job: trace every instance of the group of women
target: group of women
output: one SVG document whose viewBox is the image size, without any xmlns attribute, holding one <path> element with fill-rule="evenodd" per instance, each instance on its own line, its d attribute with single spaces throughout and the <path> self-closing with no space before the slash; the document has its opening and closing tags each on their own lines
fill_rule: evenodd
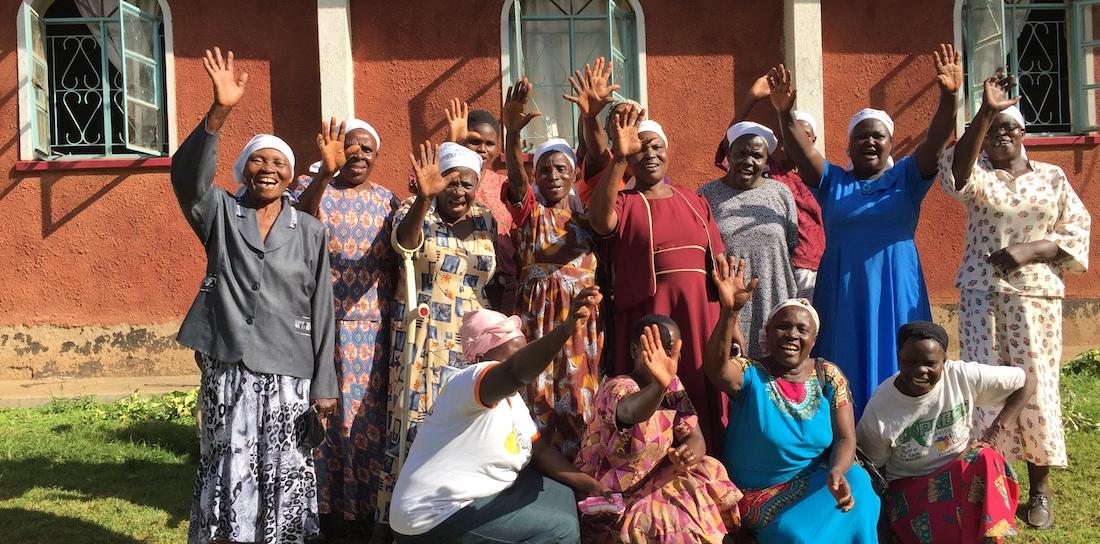
<svg viewBox="0 0 1100 544">
<path fill-rule="evenodd" d="M 189 542 L 293 542 L 369 524 L 373 541 L 530 541 L 717 542 L 730 532 L 762 542 L 878 542 L 880 496 L 857 458 L 856 420 L 878 386 L 898 371 L 899 327 L 931 316 L 914 238 L 921 203 L 939 172 L 946 192 L 968 205 L 967 249 L 960 274 L 963 353 L 965 360 L 1020 367 L 1038 378 L 1034 398 L 1009 422 L 995 405 L 976 408 L 975 424 L 1005 426 L 994 445 L 1009 459 L 1027 459 L 1032 488 L 1025 520 L 1038 528 L 1053 523 L 1047 467 L 1067 464 L 1058 401 L 1062 272 L 1087 268 L 1089 216 L 1059 168 L 1025 158 L 1023 120 L 1005 97 L 1006 79 L 987 80 L 985 102 L 953 152 L 947 151 L 963 76 L 957 52 L 945 45 L 933 54 L 940 99 L 924 139 L 909 157 L 892 160 L 893 120 L 883 111 L 866 109 L 851 118 L 847 169 L 828 162 L 812 147 L 817 123 L 794 109 L 797 94 L 782 64 L 752 86 L 753 101 L 768 96 L 778 115 L 781 138 L 765 126 L 736 119 L 726 132 L 726 174 L 693 192 L 669 180 L 670 139 L 639 103 L 613 100 L 612 67 L 601 60 L 572 77 L 582 150 L 556 138 L 534 147 L 528 171 L 520 134 L 537 113 L 527 109 L 531 86 L 524 78 L 509 89 L 499 117 L 453 100 L 448 110 L 448 143 L 425 142 L 411 155 L 413 196 L 402 201 L 370 178 L 382 141 L 372 125 L 357 119 L 324 123 L 316 142 L 321 160 L 295 185 L 293 151 L 275 135 L 256 136 L 234 162 L 235 195 L 213 186 L 218 131 L 243 95 L 247 78 L 217 48 L 203 59 L 214 88 L 214 105 L 173 159 L 172 183 L 185 216 L 207 250 L 207 276 L 177 338 L 194 351 L 203 376 L 201 450 Z M 577 516 L 575 498 L 596 497 L 612 504 L 622 494 L 620 513 Z M 892 526 L 895 538 L 914 543 L 945 536 Z M 506 175 L 493 170 L 503 140 Z"/>
</svg>

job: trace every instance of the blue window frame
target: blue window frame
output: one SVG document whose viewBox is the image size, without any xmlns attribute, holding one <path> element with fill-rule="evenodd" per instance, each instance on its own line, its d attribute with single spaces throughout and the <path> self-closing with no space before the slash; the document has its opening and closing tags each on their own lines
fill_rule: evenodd
<svg viewBox="0 0 1100 544">
<path fill-rule="evenodd" d="M 578 144 L 576 130 L 579 114 L 574 106 L 561 98 L 563 94 L 573 94 L 567 78 L 602 56 L 615 62 L 611 81 L 622 86 L 617 96 L 639 100 L 640 88 L 637 15 L 629 3 L 622 0 L 512 0 L 507 15 L 509 70 L 505 75 L 508 82 L 513 82 L 526 75 L 534 87 L 530 109 L 542 112 L 525 130 L 524 146 L 529 148 L 550 138 L 559 137 Z"/>
</svg>

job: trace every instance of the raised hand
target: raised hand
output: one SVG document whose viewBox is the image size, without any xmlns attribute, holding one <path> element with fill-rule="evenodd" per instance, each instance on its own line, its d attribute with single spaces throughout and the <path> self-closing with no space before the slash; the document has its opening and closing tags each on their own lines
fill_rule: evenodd
<svg viewBox="0 0 1100 544">
<path fill-rule="evenodd" d="M 718 255 L 715 260 L 717 264 L 712 272 L 712 279 L 717 286 L 721 308 L 729 310 L 738 311 L 746 305 L 759 282 L 759 278 L 754 278 L 746 285 L 744 278 L 746 266 L 745 259 L 737 259 L 723 255 Z"/>
<path fill-rule="evenodd" d="M 939 49 L 933 52 L 937 83 L 942 93 L 947 94 L 954 94 L 963 86 L 964 78 L 960 52 L 955 50 L 952 44 L 940 44 Z"/>
<path fill-rule="evenodd" d="M 836 508 L 844 512 L 850 511 L 856 504 L 851 492 L 850 486 L 844 474 L 836 470 L 830 470 L 827 479 L 827 487 L 837 502 Z"/>
<path fill-rule="evenodd" d="M 459 100 L 458 98 L 453 98 L 445 111 L 448 123 L 448 137 L 447 141 L 462 144 L 466 141 L 468 133 L 468 121 L 469 107 L 467 103 Z"/>
<path fill-rule="evenodd" d="M 578 68 L 573 77 L 569 77 L 569 82 L 576 95 L 562 94 L 564 99 L 577 105 L 582 116 L 589 118 L 595 118 L 603 108 L 613 102 L 612 93 L 622 87 L 618 84 L 608 85 L 613 71 L 613 62 L 606 62 L 602 56 L 596 60 L 595 69 L 586 63 L 583 74 Z"/>
<path fill-rule="evenodd" d="M 588 322 L 594 315 L 603 297 L 598 286 L 591 286 L 582 290 L 572 298 L 568 319 L 575 321 L 575 332 L 578 333 L 584 330 Z"/>
<path fill-rule="evenodd" d="M 1000 73 L 985 80 L 984 83 L 983 104 L 986 105 L 995 112 L 999 112 L 1017 104 L 1021 100 L 1022 96 L 1010 98 L 1007 95 L 1008 90 L 1012 88 L 1015 84 L 1013 76 L 1005 76 Z"/>
<path fill-rule="evenodd" d="M 624 160 L 630 156 L 640 152 L 642 148 L 642 144 L 638 135 L 638 129 L 645 116 L 645 109 L 641 110 L 631 107 L 626 113 L 616 113 L 612 133 L 613 140 L 611 152 L 616 159 Z"/>
<path fill-rule="evenodd" d="M 321 131 L 316 138 L 317 145 L 321 155 L 320 175 L 330 175 L 341 169 L 346 163 L 348 153 L 353 154 L 359 151 L 359 145 L 354 145 L 345 149 L 346 126 L 344 122 L 337 123 L 337 119 L 333 116 L 327 124 L 322 120 Z"/>
<path fill-rule="evenodd" d="M 410 153 L 410 158 L 415 175 L 417 192 L 418 196 L 426 200 L 430 200 L 443 191 L 447 185 L 439 169 L 439 163 L 438 146 L 434 146 L 430 141 L 426 141 L 420 145 L 420 160 Z"/>
<path fill-rule="evenodd" d="M 531 84 L 525 76 L 518 82 L 509 88 L 506 94 L 506 100 L 502 110 L 503 123 L 506 129 L 517 133 L 525 127 L 536 117 L 542 115 L 540 112 L 527 112 L 526 108 L 532 88 Z"/>
<path fill-rule="evenodd" d="M 248 74 L 242 71 L 239 75 L 235 72 L 234 53 L 229 50 L 224 58 L 219 48 L 215 46 L 213 54 L 209 49 L 205 50 L 205 55 L 203 59 L 203 64 L 213 85 L 214 99 L 215 104 L 227 108 L 232 108 L 239 102 L 243 95 L 248 78 Z"/>
<path fill-rule="evenodd" d="M 748 92 L 749 99 L 755 100 L 761 100 L 770 96 L 771 92 L 771 87 L 768 80 L 768 74 L 765 74 L 756 79 Z"/>
<path fill-rule="evenodd" d="M 770 98 L 773 106 L 777 112 L 788 112 L 793 109 L 796 99 L 796 89 L 792 86 L 790 73 L 782 63 L 772 68 L 766 76 L 770 91 Z"/>
<path fill-rule="evenodd" d="M 642 353 L 642 360 L 653 379 L 663 387 L 667 388 L 676 375 L 682 342 L 678 338 L 667 352 L 661 341 L 660 328 L 656 325 L 651 325 L 646 327 L 640 340 Z"/>
</svg>

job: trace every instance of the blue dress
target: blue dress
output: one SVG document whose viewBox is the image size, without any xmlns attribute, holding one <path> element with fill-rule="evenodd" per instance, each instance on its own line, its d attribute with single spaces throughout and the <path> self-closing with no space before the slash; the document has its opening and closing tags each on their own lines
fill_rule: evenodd
<svg viewBox="0 0 1100 544">
<path fill-rule="evenodd" d="M 857 420 L 876 387 L 897 371 L 896 333 L 900 326 L 910 321 L 931 319 L 925 281 L 914 240 L 921 204 L 934 179 L 923 179 L 914 158 L 908 155 L 876 180 L 859 180 L 852 173 L 827 162 L 818 188 L 811 188 L 822 209 L 827 246 L 820 263 L 813 302 L 820 315 L 821 323 L 814 354 L 836 363 L 850 381 Z"/>
<path fill-rule="evenodd" d="M 730 402 L 730 417 L 725 439 L 722 458 L 731 479 L 745 495 L 739 504 L 743 527 L 753 532 L 760 543 L 878 543 L 877 526 L 880 510 L 880 502 L 864 469 L 854 463 L 845 475 L 856 503 L 849 513 L 836 509 L 836 501 L 826 486 L 830 451 L 833 439 L 831 412 L 850 403 L 845 377 L 835 366 L 825 363 L 826 383 L 824 389 L 814 376 L 802 384 L 804 394 L 800 402 L 792 401 L 782 394 L 773 376 L 759 363 L 740 358 L 744 374 L 742 389 Z"/>
</svg>

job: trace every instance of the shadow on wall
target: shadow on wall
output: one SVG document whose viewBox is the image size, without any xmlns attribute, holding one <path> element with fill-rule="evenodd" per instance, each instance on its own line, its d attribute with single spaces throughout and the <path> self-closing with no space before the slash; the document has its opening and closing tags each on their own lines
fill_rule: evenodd
<svg viewBox="0 0 1100 544">
<path fill-rule="evenodd" d="M 931 64 L 928 60 L 931 56 L 925 52 L 920 53 L 911 53 L 880 78 L 869 90 L 869 107 L 884 109 L 895 121 L 916 115 L 915 125 L 922 127 L 921 132 L 896 134 L 893 143 L 893 155 L 896 161 L 913 152 L 918 144 L 923 140 L 930 118 L 925 118 L 920 114 L 911 112 L 915 104 L 919 102 L 929 93 L 933 93 L 934 100 L 938 100 L 939 91 L 934 81 L 930 79 L 933 72 L 930 72 L 925 84 L 917 89 L 910 88 L 905 92 L 898 92 L 897 88 L 891 89 L 896 80 L 900 80 L 907 88 L 913 79 L 904 77 L 906 71 L 927 69 Z M 905 100 L 897 104 L 892 104 L 888 102 L 890 96 L 905 96 Z"/>
<path fill-rule="evenodd" d="M 446 121 L 442 108 L 429 108 L 428 104 L 430 99 L 445 82 L 454 77 L 469 63 L 469 59 L 464 58 L 458 60 L 450 67 L 426 85 L 408 100 L 408 115 L 410 139 L 410 149 L 417 150 L 424 140 L 439 132 L 446 134 Z M 491 79 L 468 95 L 456 97 L 472 104 L 477 102 L 489 92 L 495 92 L 500 82 L 499 76 Z M 434 103 L 445 104 L 455 97 L 449 96 L 435 96 Z M 497 106 L 489 111 L 499 118 L 501 105 Z M 503 151 L 503 137 L 497 143 Z M 500 103 L 499 99 L 494 96 L 493 103 Z"/>
<path fill-rule="evenodd" d="M 7 542 L 18 542 L 24 544 L 43 544 L 59 542 L 93 542 L 97 544 L 141 544 L 137 539 L 108 530 L 98 525 L 80 519 L 58 516 L 53 514 L 14 508 L 0 508 L 0 530 Z"/>
</svg>

